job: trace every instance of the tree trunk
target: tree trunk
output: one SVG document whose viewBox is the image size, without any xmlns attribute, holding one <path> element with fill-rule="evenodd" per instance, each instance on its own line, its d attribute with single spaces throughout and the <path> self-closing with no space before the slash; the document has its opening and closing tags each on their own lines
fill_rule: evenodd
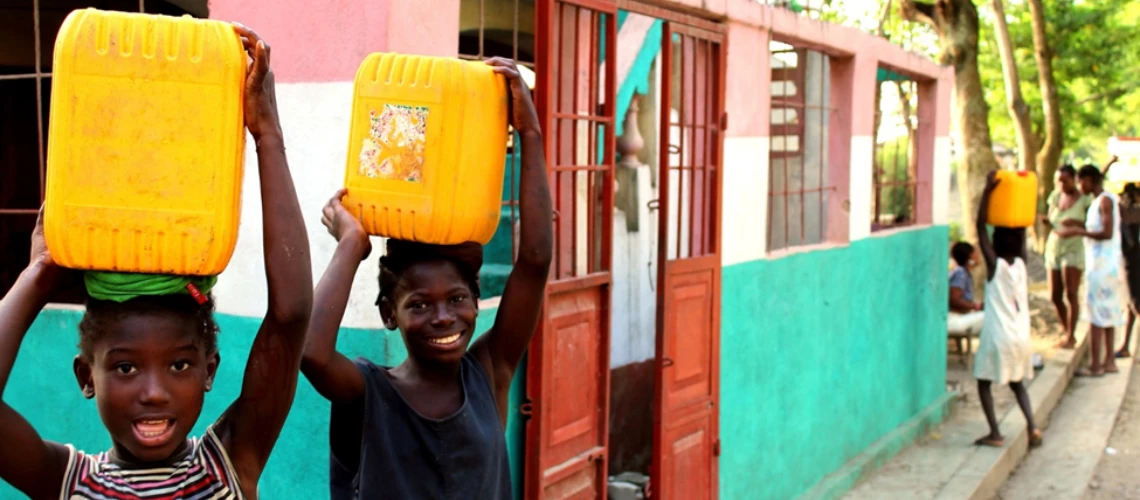
<svg viewBox="0 0 1140 500">
<path fill-rule="evenodd" d="M 1062 119 L 1057 88 L 1053 73 L 1052 62 L 1054 55 L 1049 45 L 1046 33 L 1045 16 L 1041 0 L 1028 0 L 1031 13 L 1034 49 L 1039 77 L 1039 83 L 1042 99 L 1045 124 L 1045 138 L 1036 160 L 1036 169 L 1039 180 L 1039 208 L 1045 207 L 1043 201 L 1054 188 L 1054 175 L 1059 164 L 1064 140 Z"/>
<path fill-rule="evenodd" d="M 917 183 L 918 173 L 917 136 L 914 122 L 912 121 L 913 111 L 910 100 L 912 95 L 906 82 L 895 81 L 901 105 L 902 113 L 907 133 L 907 181 Z M 908 195 L 912 208 L 916 206 L 917 184 L 913 188 L 908 185 Z M 907 212 L 909 217 L 913 218 L 915 214 Z"/>
<path fill-rule="evenodd" d="M 1006 20 L 1002 0 L 991 0 L 991 7 L 994 12 L 995 22 L 995 32 L 998 44 L 1005 86 L 1006 99 L 1009 112 L 1016 126 L 1018 145 L 1019 169 L 1023 171 L 1036 171 L 1036 153 L 1028 107 L 1023 98 L 1020 87 L 1020 79 Z"/>
<path fill-rule="evenodd" d="M 901 0 L 901 6 L 904 17 L 911 21 L 923 22 L 932 26 L 939 37 L 942 64 L 951 64 L 955 71 L 955 95 L 953 113 L 958 141 L 958 178 L 962 211 L 962 231 L 967 240 L 977 242 L 977 236 L 974 224 L 978 204 L 988 172 L 998 169 L 998 164 L 994 155 L 988 122 L 989 109 L 985 100 L 977 63 L 979 20 L 977 10 L 971 0 L 939 0 L 935 3 Z"/>
</svg>

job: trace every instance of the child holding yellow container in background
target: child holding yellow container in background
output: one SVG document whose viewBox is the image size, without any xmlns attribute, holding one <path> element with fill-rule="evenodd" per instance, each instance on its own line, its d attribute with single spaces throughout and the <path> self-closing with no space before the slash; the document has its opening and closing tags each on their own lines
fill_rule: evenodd
<svg viewBox="0 0 1140 500">
<path fill-rule="evenodd" d="M 1026 419 L 1031 446 L 1040 446 L 1043 438 L 1042 431 L 1035 426 L 1030 400 L 1024 383 L 1034 376 L 1028 296 L 1028 278 L 1025 254 L 1026 236 L 1024 227 L 1034 222 L 1036 183 L 1032 173 L 1001 171 L 990 173 L 978 209 L 976 226 L 980 250 L 987 266 L 987 277 L 983 310 L 985 314 L 974 365 L 974 375 L 978 382 L 979 397 L 991 432 L 975 441 L 976 445 L 1000 447 L 1005 443 L 997 422 L 992 393 L 992 384 L 1009 384 Z M 987 231 L 987 222 L 995 222 L 992 235 Z"/>
</svg>

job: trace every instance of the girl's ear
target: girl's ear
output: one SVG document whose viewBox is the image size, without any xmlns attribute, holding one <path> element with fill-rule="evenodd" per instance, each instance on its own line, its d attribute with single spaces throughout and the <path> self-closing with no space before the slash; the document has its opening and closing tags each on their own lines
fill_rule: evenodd
<svg viewBox="0 0 1140 500">
<path fill-rule="evenodd" d="M 90 364 L 80 355 L 76 355 L 73 361 L 73 370 L 78 384 L 85 398 L 90 399 L 94 398 L 95 392 Z"/>
<path fill-rule="evenodd" d="M 395 312 L 392 304 L 386 296 L 380 299 L 378 306 L 380 314 L 385 327 L 389 330 L 395 331 L 398 327 L 395 318 Z"/>
<path fill-rule="evenodd" d="M 207 392 L 211 391 L 217 369 L 220 364 L 221 357 L 219 353 L 216 352 L 209 356 L 207 363 L 207 377 L 205 383 L 205 391 Z"/>
</svg>

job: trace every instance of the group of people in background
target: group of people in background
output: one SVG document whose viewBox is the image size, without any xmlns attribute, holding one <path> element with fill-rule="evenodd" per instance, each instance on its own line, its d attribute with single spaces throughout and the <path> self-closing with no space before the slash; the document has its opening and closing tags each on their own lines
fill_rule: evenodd
<svg viewBox="0 0 1140 500">
<path fill-rule="evenodd" d="M 1041 221 L 1048 231 L 1044 256 L 1052 301 L 1066 336 L 1056 347 L 1069 350 L 1076 347 L 1075 329 L 1080 317 L 1080 286 L 1085 282 L 1085 300 L 1089 315 L 1091 348 L 1089 365 L 1077 372 L 1081 376 L 1097 377 L 1118 372 L 1115 359 L 1131 356 L 1129 346 L 1140 303 L 1140 184 L 1127 184 L 1120 196 L 1105 189 L 1104 180 L 1116 157 L 1104 167 L 1063 165 L 1057 172 L 1056 189 L 1047 198 L 1047 211 Z M 978 247 L 959 241 L 951 247 L 951 256 L 956 265 L 950 274 L 948 330 L 979 335 L 973 373 L 978 382 L 979 397 L 991 431 L 974 442 L 979 445 L 1002 446 L 1004 442 L 997 423 L 991 389 L 993 383 L 1010 385 L 1027 420 L 1031 446 L 1041 445 L 1042 434 L 1034 422 L 1025 383 L 1034 376 L 1033 350 L 1031 344 L 1025 228 L 994 227 L 991 232 L 986 224 L 990 196 L 999 182 L 991 173 L 979 204 L 977 220 Z M 984 303 L 975 302 L 972 272 L 983 261 L 987 268 Z M 1114 352 L 1116 327 L 1127 325 L 1121 348 Z"/>
</svg>

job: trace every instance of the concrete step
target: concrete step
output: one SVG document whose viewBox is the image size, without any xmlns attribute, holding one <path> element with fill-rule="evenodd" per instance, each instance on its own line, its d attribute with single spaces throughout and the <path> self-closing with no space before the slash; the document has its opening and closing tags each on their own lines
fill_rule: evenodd
<svg viewBox="0 0 1140 500">
<path fill-rule="evenodd" d="M 1133 364 L 1131 359 L 1118 360 L 1119 373 L 1097 378 L 1078 378 L 1073 380 L 1063 400 L 1053 415 L 1045 433 L 1043 447 L 1032 451 L 1000 490 L 997 498 L 1014 499 L 1080 498 L 1090 481 L 1111 434 L 1126 391 Z"/>
</svg>

